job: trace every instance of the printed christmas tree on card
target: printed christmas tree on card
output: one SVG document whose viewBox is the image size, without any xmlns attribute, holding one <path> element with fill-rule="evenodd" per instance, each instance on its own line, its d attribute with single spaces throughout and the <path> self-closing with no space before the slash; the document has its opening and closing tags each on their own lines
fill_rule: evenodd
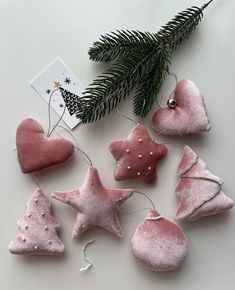
<svg viewBox="0 0 235 290">
<path fill-rule="evenodd" d="M 76 117 L 75 113 L 79 108 L 77 101 L 81 94 L 84 89 L 83 85 L 78 79 L 64 63 L 60 58 L 57 58 L 44 69 L 37 77 L 32 80 L 31 85 L 42 97 L 59 116 L 63 115 L 62 119 L 69 127 L 71 129 L 75 128 L 81 121 Z"/>
</svg>

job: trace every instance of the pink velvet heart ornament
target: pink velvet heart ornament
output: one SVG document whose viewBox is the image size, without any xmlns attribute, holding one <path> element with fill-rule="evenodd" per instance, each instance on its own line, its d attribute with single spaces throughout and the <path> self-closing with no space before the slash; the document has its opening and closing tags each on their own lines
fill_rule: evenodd
<svg viewBox="0 0 235 290">
<path fill-rule="evenodd" d="M 174 93 L 172 97 L 168 102 L 168 107 L 158 109 L 153 116 L 152 121 L 152 128 L 158 133 L 174 135 L 186 134 L 193 133 L 198 133 L 204 131 L 209 131 L 211 127 L 206 110 L 202 95 L 195 83 L 189 80 L 182 80 L 176 84 Z"/>
<path fill-rule="evenodd" d="M 134 254 L 136 258 L 142 262 L 146 267 L 152 270 L 159 271 L 164 271 L 175 270 L 187 256 L 188 248 L 188 241 L 186 236 L 181 228 L 175 223 L 162 217 L 156 210 L 150 210 L 147 215 L 144 222 L 141 223 L 137 228 L 132 239 L 132 249 Z"/>
<path fill-rule="evenodd" d="M 60 226 L 57 220 L 52 216 L 51 212 L 52 206 L 51 202 L 44 194 L 42 189 L 38 188 L 33 194 L 27 203 L 27 210 L 25 215 L 18 221 L 18 225 L 20 233 L 16 238 L 11 241 L 9 245 L 9 249 L 12 254 L 33 255 L 58 255 L 64 253 L 64 245 L 57 235 L 57 232 Z"/>
<path fill-rule="evenodd" d="M 223 183 L 222 179 L 214 175 L 208 170 L 206 169 L 206 165 L 189 146 L 185 146 L 181 160 L 178 167 L 178 173 L 179 179 L 177 183 L 175 192 L 180 201 L 180 203 L 176 212 L 176 217 L 181 220 L 193 221 L 203 217 L 221 213 L 233 207 L 233 201 L 223 193 L 221 188 Z"/>
<path fill-rule="evenodd" d="M 36 120 L 29 118 L 25 118 L 19 125 L 17 129 L 16 136 L 16 140 L 17 154 L 21 169 L 23 173 L 29 173 L 41 170 L 46 168 L 63 162 L 70 158 L 73 154 L 74 150 L 74 145 L 70 141 L 57 137 L 47 137 L 44 132 L 40 124 Z"/>
<path fill-rule="evenodd" d="M 114 178 L 118 181 L 127 180 L 132 180 L 134 179 L 142 181 L 146 183 L 154 183 L 157 178 L 156 169 L 158 161 L 166 155 L 167 151 L 167 147 L 164 145 L 155 143 L 151 138 L 148 133 L 147 129 L 143 125 L 138 125 L 133 128 L 130 134 L 126 139 L 118 141 L 114 141 L 110 143 L 109 149 L 111 153 L 116 160 L 116 169 L 114 174 Z"/>
</svg>

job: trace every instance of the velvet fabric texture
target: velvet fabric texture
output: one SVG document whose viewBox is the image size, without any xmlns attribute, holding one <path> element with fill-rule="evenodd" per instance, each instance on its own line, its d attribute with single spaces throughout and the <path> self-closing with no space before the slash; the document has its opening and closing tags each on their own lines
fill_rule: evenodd
<svg viewBox="0 0 235 290">
<path fill-rule="evenodd" d="M 177 183 L 175 192 L 180 202 L 176 213 L 176 217 L 181 220 L 193 221 L 203 217 L 221 213 L 233 207 L 233 201 L 224 194 L 221 188 L 223 183 L 222 179 L 214 175 L 208 170 L 206 169 L 206 165 L 189 146 L 185 146 L 183 153 L 183 155 L 178 167 L 178 173 L 179 179 Z"/>
<path fill-rule="evenodd" d="M 176 84 L 174 93 L 172 97 L 176 102 L 176 106 L 172 108 L 167 107 L 158 109 L 153 116 L 152 121 L 152 127 L 157 133 L 173 135 L 177 135 L 193 133 L 197 133 L 210 130 L 211 127 L 206 110 L 202 95 L 195 83 L 189 80 L 182 80 Z"/>
<path fill-rule="evenodd" d="M 74 150 L 74 145 L 70 141 L 57 137 L 49 137 L 45 136 L 43 129 L 39 123 L 35 119 L 27 118 L 20 123 L 17 129 L 16 136 L 16 142 L 17 154 L 21 169 L 23 173 L 29 173 L 41 170 L 46 168 L 63 162 L 70 158 L 73 154 Z"/>
<path fill-rule="evenodd" d="M 96 168 L 90 167 L 87 173 L 84 181 L 81 187 L 72 191 L 64 192 L 55 192 L 51 195 L 58 200 L 63 202 L 75 208 L 78 213 L 77 216 L 72 235 L 73 238 L 79 237 L 83 233 L 94 226 L 98 226 L 114 234 L 119 237 L 123 236 L 122 230 L 118 218 L 118 206 L 121 204 L 133 194 L 133 189 L 127 189 L 105 188 L 102 184 Z"/>
<path fill-rule="evenodd" d="M 157 210 L 150 210 L 147 215 L 144 222 L 141 223 L 137 228 L 132 239 L 132 249 L 134 254 L 136 258 L 142 262 L 146 267 L 152 270 L 159 271 L 165 271 L 174 270 L 179 267 L 181 263 L 187 255 L 188 249 L 188 241 L 186 236 L 181 228 L 175 223 L 166 219 L 159 214 Z"/>
<path fill-rule="evenodd" d="M 111 153 L 117 162 L 114 177 L 117 181 L 130 180 L 136 179 L 142 181 L 146 183 L 154 183 L 157 178 L 156 170 L 157 164 L 160 159 L 166 155 L 167 151 L 167 146 L 155 143 L 150 137 L 146 128 L 142 125 L 138 125 L 133 128 L 130 134 L 126 139 L 118 141 L 114 141 L 110 143 L 109 149 Z"/>
<path fill-rule="evenodd" d="M 45 255 L 58 255 L 64 253 L 64 245 L 57 235 L 57 232 L 60 226 L 58 222 L 51 214 L 52 205 L 50 200 L 45 196 L 42 189 L 37 188 L 27 203 L 27 209 L 26 213 L 18 222 L 18 226 L 20 233 L 16 238 L 11 241 L 9 245 L 9 249 L 12 254 Z"/>
</svg>

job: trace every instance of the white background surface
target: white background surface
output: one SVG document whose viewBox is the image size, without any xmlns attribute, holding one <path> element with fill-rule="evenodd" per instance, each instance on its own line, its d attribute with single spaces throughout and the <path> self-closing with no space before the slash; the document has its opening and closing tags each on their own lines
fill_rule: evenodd
<svg viewBox="0 0 235 290">
<path fill-rule="evenodd" d="M 89 61 L 87 53 L 88 48 L 101 34 L 117 29 L 137 29 L 155 32 L 178 12 L 193 4 L 201 5 L 204 1 L 147 0 L 143 1 L 85 0 L 81 1 L 71 0 L 62 1 L 34 0 L 0 0 L 0 25 L 1 37 L 0 52 L 1 148 L 0 239 L 0 290 L 38 290 L 65 289 L 102 290 L 106 289 L 149 290 L 187 290 L 234 289 L 235 285 L 235 215 L 233 209 L 227 214 L 209 218 L 190 224 L 182 224 L 190 242 L 190 251 L 187 259 L 179 270 L 169 273 L 156 273 L 145 269 L 133 257 L 130 247 L 130 240 L 136 227 L 144 218 L 145 212 L 129 215 L 122 215 L 121 220 L 125 234 L 124 240 L 120 240 L 100 229 L 91 230 L 78 241 L 71 240 L 70 236 L 75 218 L 75 213 L 70 207 L 56 201 L 53 202 L 55 215 L 60 220 L 62 227 L 61 237 L 66 245 L 66 255 L 59 257 L 26 257 L 10 255 L 7 248 L 8 243 L 18 232 L 15 222 L 25 213 L 25 203 L 35 189 L 35 185 L 29 176 L 22 174 L 13 153 L 15 146 L 15 133 L 18 123 L 27 116 L 35 117 L 47 128 L 47 106 L 40 96 L 28 85 L 35 75 L 57 56 L 61 57 L 69 67 L 86 86 L 94 77 L 103 70 L 103 66 Z M 235 80 L 234 76 L 235 58 L 235 20 L 235 0 L 215 0 L 205 13 L 205 18 L 199 27 L 174 55 L 171 70 L 176 73 L 179 79 L 188 78 L 196 82 L 203 93 L 212 125 L 212 130 L 202 135 L 186 138 L 187 143 L 205 160 L 212 172 L 224 178 L 224 192 L 235 199 L 234 185 L 235 157 L 234 151 L 235 133 L 234 127 L 235 119 L 234 109 Z M 110 116 L 95 124 L 77 127 L 74 133 L 82 146 L 94 161 L 106 186 L 131 186 L 149 194 L 162 214 L 173 219 L 177 203 L 174 193 L 176 178 L 176 167 L 182 151 L 182 141 L 178 138 L 158 138 L 159 142 L 166 141 L 179 145 L 170 145 L 168 157 L 159 165 L 159 181 L 154 187 L 136 183 L 118 183 L 113 180 L 112 175 L 115 164 L 107 148 L 111 140 L 126 137 L 134 125 L 113 112 Z M 80 185 L 88 167 L 77 152 L 75 158 L 66 164 L 43 172 L 37 175 L 41 185 L 49 196 L 52 191 L 72 189 Z M 89 249 L 89 255 L 95 265 L 88 273 L 79 273 L 79 268 L 84 265 L 81 256 L 81 248 L 84 242 L 95 237 L 96 241 Z M 147 200 L 135 197 L 127 202 L 125 208 L 140 208 L 147 206 Z M 173 87 L 173 80 L 168 79 L 161 92 L 161 104 L 165 103 Z M 127 100 L 119 109 L 131 117 L 131 102 Z M 148 127 L 153 110 L 144 122 Z M 55 122 L 57 116 L 53 114 Z"/>
</svg>

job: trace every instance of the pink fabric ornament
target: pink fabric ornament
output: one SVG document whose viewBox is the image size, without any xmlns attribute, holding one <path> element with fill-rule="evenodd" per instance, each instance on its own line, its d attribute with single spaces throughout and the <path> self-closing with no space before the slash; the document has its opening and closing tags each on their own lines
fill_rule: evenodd
<svg viewBox="0 0 235 290">
<path fill-rule="evenodd" d="M 167 146 L 155 143 L 150 137 L 146 128 L 142 125 L 138 125 L 133 128 L 130 134 L 126 139 L 118 141 L 114 141 L 110 144 L 109 149 L 111 153 L 117 162 L 116 169 L 114 174 L 114 178 L 118 181 L 129 180 L 135 179 L 140 180 L 146 183 L 153 183 L 157 180 L 156 167 L 158 162 L 162 157 L 166 155 L 167 151 Z"/>
<path fill-rule="evenodd" d="M 72 235 L 73 238 L 79 237 L 83 233 L 94 226 L 98 226 L 120 237 L 124 236 L 118 219 L 118 206 L 121 204 L 133 194 L 133 189 L 125 189 L 105 188 L 102 184 L 97 169 L 93 167 L 89 167 L 89 168 L 84 181 L 81 187 L 72 191 L 64 192 L 54 192 L 51 196 L 75 208 L 78 213 L 77 216 Z"/>
<path fill-rule="evenodd" d="M 27 118 L 21 122 L 17 128 L 16 137 L 17 156 L 23 173 L 29 173 L 43 169 L 63 162 L 70 158 L 73 154 L 74 150 L 74 145 L 69 141 L 61 138 L 55 137 L 47 137 L 44 132 L 40 124 L 36 120 L 29 118 Z"/>
<path fill-rule="evenodd" d="M 26 213 L 18 222 L 18 226 L 21 233 L 17 237 L 11 241 L 9 245 L 9 249 L 12 254 L 45 255 L 58 255 L 64 253 L 64 245 L 57 235 L 57 232 L 60 226 L 58 222 L 51 214 L 52 205 L 50 200 L 45 196 L 42 189 L 37 188 L 27 203 L 27 209 Z"/>
<path fill-rule="evenodd" d="M 183 153 L 183 155 L 178 167 L 178 173 L 179 179 L 177 183 L 175 192 L 180 201 L 180 203 L 176 212 L 176 217 L 181 220 L 193 221 L 203 217 L 221 213 L 233 207 L 233 201 L 224 194 L 221 188 L 223 183 L 222 179 L 214 175 L 206 169 L 206 165 L 204 161 L 199 158 L 196 154 L 189 146 L 185 146 Z"/>
<path fill-rule="evenodd" d="M 202 95 L 195 83 L 189 80 L 182 80 L 176 84 L 174 93 L 172 97 L 168 102 L 168 107 L 158 109 L 153 116 L 152 121 L 152 128 L 158 133 L 174 135 L 186 134 L 193 133 L 198 133 L 204 131 L 209 131 L 211 127 L 206 110 Z"/>
<path fill-rule="evenodd" d="M 187 255 L 188 249 L 188 241 L 186 236 L 181 228 L 175 223 L 162 217 L 156 210 L 149 210 L 144 222 L 141 223 L 137 228 L 132 239 L 132 249 L 134 254 L 136 258 L 142 262 L 146 267 L 152 270 L 159 271 L 164 271 L 175 270 L 181 263 Z"/>
</svg>

